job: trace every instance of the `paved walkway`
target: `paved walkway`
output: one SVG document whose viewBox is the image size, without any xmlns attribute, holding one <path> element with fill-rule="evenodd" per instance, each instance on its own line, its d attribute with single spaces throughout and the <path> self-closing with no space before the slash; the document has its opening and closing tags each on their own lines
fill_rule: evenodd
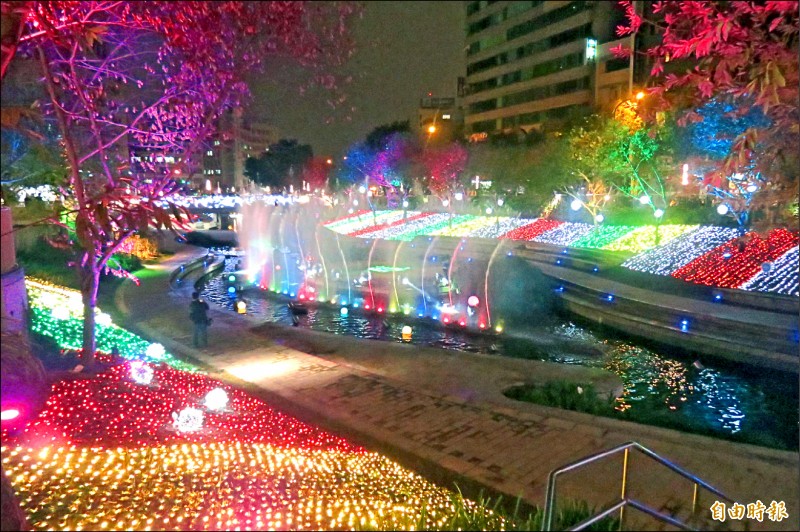
<svg viewBox="0 0 800 532">
<path fill-rule="evenodd" d="M 204 362 L 222 378 L 250 390 L 297 417 L 339 433 L 383 453 L 441 483 L 458 482 L 469 495 L 481 487 L 543 506 L 548 471 L 584 456 L 634 439 L 712 484 L 741 503 L 785 501 L 792 522 L 798 522 L 798 453 L 783 452 L 513 401 L 502 396 L 501 389 L 515 382 L 535 381 L 550 373 L 586 370 L 547 363 L 421 349 L 411 346 L 330 336 L 324 349 L 312 341 L 320 332 L 258 324 L 252 319 L 213 308 L 214 323 L 210 330 L 210 348 L 199 350 L 192 349 L 187 290 L 169 292 L 167 278 L 170 271 L 191 257 L 185 251 L 155 266 L 139 288 L 127 285 L 117 293 L 122 322 L 172 351 Z M 636 454 L 629 465 L 628 495 L 660 508 L 688 508 L 691 504 L 692 484 Z M 558 496 L 580 498 L 598 506 L 616 499 L 620 492 L 621 458 L 564 477 Z M 752 529 L 788 529 L 793 524 L 769 522 L 747 521 Z M 298 336 L 316 347 L 317 356 L 286 346 L 298 343 Z M 607 387 L 615 384 L 600 374 L 576 374 L 569 377 L 591 378 Z M 706 510 L 715 500 L 701 491 L 699 507 Z"/>
</svg>

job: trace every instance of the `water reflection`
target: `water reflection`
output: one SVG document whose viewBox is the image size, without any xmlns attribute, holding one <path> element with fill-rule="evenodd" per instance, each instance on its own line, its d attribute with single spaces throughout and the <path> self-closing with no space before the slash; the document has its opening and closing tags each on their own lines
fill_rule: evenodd
<svg viewBox="0 0 800 532">
<path fill-rule="evenodd" d="M 298 326 L 326 332 L 387 341 L 402 342 L 402 328 L 406 323 L 413 326 L 412 343 L 440 348 L 603 368 L 612 371 L 622 379 L 624 390 L 615 407 L 622 412 L 635 408 L 646 412 L 659 424 L 668 424 L 669 420 L 677 418 L 727 433 L 762 433 L 789 446 L 797 447 L 798 392 L 796 380 L 770 371 L 766 376 L 757 371 L 706 361 L 707 366 L 694 367 L 693 361 L 679 355 L 640 346 L 606 333 L 596 333 L 588 328 L 554 317 L 549 322 L 508 324 L 507 335 L 475 334 L 455 329 L 443 329 L 430 320 L 412 320 L 402 315 L 368 316 L 352 309 L 346 314 L 333 307 L 310 308 L 307 315 L 300 317 Z M 263 292 L 249 290 L 244 296 L 249 314 L 271 322 L 292 324 L 292 315 L 285 301 Z M 207 300 L 232 310 L 235 302 L 227 295 L 224 274 L 210 280 L 202 292 Z M 235 261 L 227 260 L 225 271 L 234 271 Z"/>
</svg>

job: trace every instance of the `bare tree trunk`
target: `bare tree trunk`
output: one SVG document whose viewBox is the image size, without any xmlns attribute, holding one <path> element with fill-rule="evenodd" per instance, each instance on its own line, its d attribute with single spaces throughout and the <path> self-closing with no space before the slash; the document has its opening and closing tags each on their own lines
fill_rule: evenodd
<svg viewBox="0 0 800 532">
<path fill-rule="evenodd" d="M 84 315 L 83 318 L 83 335 L 82 356 L 86 369 L 94 369 L 96 360 L 94 355 L 96 351 L 95 324 L 95 311 L 97 304 L 97 296 L 99 285 L 100 273 L 94 258 L 89 258 L 86 265 L 81 268 L 81 289 Z"/>
</svg>

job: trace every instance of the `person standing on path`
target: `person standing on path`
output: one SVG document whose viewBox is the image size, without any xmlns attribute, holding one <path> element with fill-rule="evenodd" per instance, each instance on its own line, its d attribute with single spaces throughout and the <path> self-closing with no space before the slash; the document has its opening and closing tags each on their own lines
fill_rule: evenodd
<svg viewBox="0 0 800 532">
<path fill-rule="evenodd" d="M 192 292 L 192 301 L 190 305 L 190 318 L 194 324 L 193 344 L 195 348 L 204 347 L 208 346 L 207 328 L 211 321 L 207 315 L 209 308 L 208 304 L 203 300 L 199 298 L 198 292 Z"/>
</svg>

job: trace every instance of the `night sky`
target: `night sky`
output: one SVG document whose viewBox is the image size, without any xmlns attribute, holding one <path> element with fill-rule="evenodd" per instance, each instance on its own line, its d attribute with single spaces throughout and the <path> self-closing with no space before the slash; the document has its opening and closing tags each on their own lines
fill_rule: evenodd
<svg viewBox="0 0 800 532">
<path fill-rule="evenodd" d="M 326 102 L 329 94 L 322 90 L 313 90 L 301 96 L 297 90 L 297 73 L 292 67 L 277 72 L 273 69 L 250 84 L 254 99 L 248 108 L 253 118 L 277 125 L 281 138 L 295 138 L 302 143 L 311 145 L 316 156 L 341 156 L 352 143 L 362 140 L 377 125 L 415 118 L 419 98 L 430 92 L 439 97 L 455 96 L 458 76 L 464 76 L 464 11 L 462 2 L 385 2 L 364 2 L 363 18 L 354 20 L 351 28 L 357 47 L 355 54 L 345 68 L 345 73 L 352 75 L 354 81 L 342 87 L 348 101 L 334 111 Z M 334 120 L 326 125 L 326 119 Z"/>
</svg>

